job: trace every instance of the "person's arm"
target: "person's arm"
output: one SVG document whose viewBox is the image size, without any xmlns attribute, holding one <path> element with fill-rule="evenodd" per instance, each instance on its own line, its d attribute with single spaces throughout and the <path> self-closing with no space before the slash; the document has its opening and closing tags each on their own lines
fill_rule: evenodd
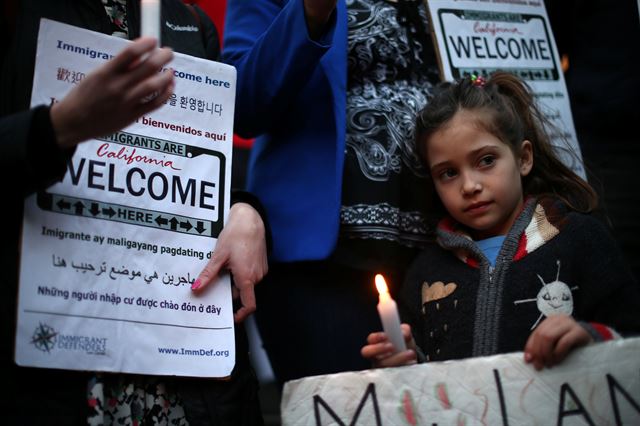
<svg viewBox="0 0 640 426">
<path fill-rule="evenodd" d="M 331 46 L 336 23 L 335 0 L 291 0 L 283 6 L 281 1 L 271 0 L 229 0 L 227 7 L 223 53 L 223 61 L 235 66 L 238 72 L 235 117 L 235 132 L 244 137 L 254 137 L 271 129 L 269 125 L 277 121 L 283 112 L 302 89 L 317 69 L 323 56 Z M 307 21 L 306 3 L 314 3 L 316 18 L 311 18 L 312 36 Z M 323 15 L 327 15 L 325 24 L 321 25 Z"/>
<path fill-rule="evenodd" d="M 113 59 L 90 73 L 59 102 L 50 107 L 42 106 L 0 118 L 0 156 L 4 173 L 20 182 L 23 192 L 27 194 L 47 186 L 61 179 L 66 171 L 66 163 L 72 155 L 77 144 L 88 139 L 114 132 L 128 125 L 141 115 L 158 107 L 168 98 L 173 88 L 173 75 L 169 72 L 158 74 L 157 69 L 170 61 L 172 57 L 171 51 L 166 49 L 155 49 L 155 41 L 151 39 L 141 39 L 128 46 Z M 141 100 L 156 92 L 155 98 L 145 102 Z M 150 55 L 141 63 L 141 57 L 146 54 Z"/>
<path fill-rule="evenodd" d="M 575 246 L 578 253 L 586 250 L 581 258 L 579 297 L 581 301 L 576 307 L 576 311 L 573 315 L 578 321 L 585 322 L 593 325 L 601 338 L 595 340 L 607 340 L 618 333 L 622 336 L 634 336 L 640 334 L 640 284 L 633 275 L 616 241 L 602 223 L 592 216 L 580 215 L 579 220 L 580 227 L 575 230 L 576 236 Z M 590 333 L 595 330 L 587 328 Z M 602 326 L 608 327 L 606 331 Z"/>
<path fill-rule="evenodd" d="M 62 179 L 66 170 L 66 164 L 74 150 L 62 150 L 57 144 L 55 134 L 50 118 L 50 108 L 46 106 L 41 106 L 0 118 L 0 153 L 3 181 L 20 181 L 20 188 L 15 192 L 26 195 L 48 186 Z"/>
</svg>

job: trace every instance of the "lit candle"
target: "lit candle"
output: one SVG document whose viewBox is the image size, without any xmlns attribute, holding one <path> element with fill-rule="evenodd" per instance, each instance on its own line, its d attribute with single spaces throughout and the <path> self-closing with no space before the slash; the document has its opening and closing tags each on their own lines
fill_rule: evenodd
<svg viewBox="0 0 640 426">
<path fill-rule="evenodd" d="M 385 334 L 394 347 L 397 352 L 406 350 L 406 347 L 402 332 L 401 325 L 395 301 L 391 298 L 385 281 L 382 275 L 378 274 L 375 277 L 375 282 L 379 295 L 379 302 L 377 307 Z"/>
<path fill-rule="evenodd" d="M 160 46 L 160 0 L 141 0 L 141 36 L 146 36 L 155 38 Z"/>
</svg>

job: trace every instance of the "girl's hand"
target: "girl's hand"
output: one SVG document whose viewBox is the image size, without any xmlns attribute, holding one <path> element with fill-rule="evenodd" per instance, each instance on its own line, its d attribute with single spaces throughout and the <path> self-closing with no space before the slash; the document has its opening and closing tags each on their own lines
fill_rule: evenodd
<svg viewBox="0 0 640 426">
<path fill-rule="evenodd" d="M 589 333 L 570 316 L 562 315 L 552 315 L 544 320 L 531 334 L 524 348 L 524 361 L 527 363 L 532 363 L 536 370 L 540 370 L 544 367 L 551 367 L 558 364 L 563 361 L 571 350 L 577 347 L 584 346 L 594 341 Z"/>
<path fill-rule="evenodd" d="M 408 349 L 404 351 L 396 353 L 393 345 L 389 342 L 385 332 L 377 332 L 369 334 L 366 345 L 361 349 L 361 353 L 364 358 L 370 359 L 375 368 L 390 367 L 417 364 L 416 345 L 411 333 L 411 327 L 407 324 L 401 324 L 404 339 Z"/>
</svg>

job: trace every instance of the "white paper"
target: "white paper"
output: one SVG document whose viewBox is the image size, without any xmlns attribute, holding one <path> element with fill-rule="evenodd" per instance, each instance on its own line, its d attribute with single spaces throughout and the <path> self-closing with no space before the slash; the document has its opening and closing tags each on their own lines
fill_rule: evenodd
<svg viewBox="0 0 640 426">
<path fill-rule="evenodd" d="M 576 350 L 560 365 L 538 372 L 530 365 L 523 363 L 523 353 L 516 353 L 456 361 L 436 362 L 403 367 L 361 371 L 313 377 L 287 382 L 284 387 L 281 411 L 283 425 L 309 426 L 336 425 L 390 426 L 447 425 L 640 425 L 640 339 L 636 338 L 588 346 Z"/>
<path fill-rule="evenodd" d="M 582 178 L 586 177 L 569 103 L 569 98 L 557 50 L 543 1 L 504 0 L 427 0 L 427 4 L 439 54 L 441 70 L 444 80 L 450 81 L 472 74 L 487 76 L 498 69 L 511 72 L 519 76 L 529 84 L 543 112 L 558 130 L 549 130 L 552 145 L 563 162 Z"/>
<path fill-rule="evenodd" d="M 175 69 L 175 96 L 160 109 L 147 114 L 123 131 L 79 145 L 63 181 L 26 200 L 22 241 L 16 362 L 26 366 L 152 374 L 221 377 L 229 374 L 235 363 L 233 316 L 228 275 L 196 296 L 189 290 L 192 283 L 207 262 L 228 213 L 236 73 L 233 67 L 176 53 L 169 67 Z M 33 106 L 59 99 L 89 72 L 123 49 L 130 42 L 43 19 L 40 29 L 32 99 Z"/>
</svg>

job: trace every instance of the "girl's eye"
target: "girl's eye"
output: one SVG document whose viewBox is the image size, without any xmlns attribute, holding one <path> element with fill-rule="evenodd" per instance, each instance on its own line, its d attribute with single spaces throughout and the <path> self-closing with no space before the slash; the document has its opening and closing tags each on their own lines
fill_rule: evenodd
<svg viewBox="0 0 640 426">
<path fill-rule="evenodd" d="M 495 163 L 496 159 L 494 155 L 486 155 L 480 159 L 479 164 L 481 167 L 485 167 L 493 165 Z"/>
<path fill-rule="evenodd" d="M 455 170 L 451 169 L 446 169 L 439 172 L 438 177 L 441 180 L 449 180 L 455 177 L 457 175 L 456 174 Z"/>
</svg>

